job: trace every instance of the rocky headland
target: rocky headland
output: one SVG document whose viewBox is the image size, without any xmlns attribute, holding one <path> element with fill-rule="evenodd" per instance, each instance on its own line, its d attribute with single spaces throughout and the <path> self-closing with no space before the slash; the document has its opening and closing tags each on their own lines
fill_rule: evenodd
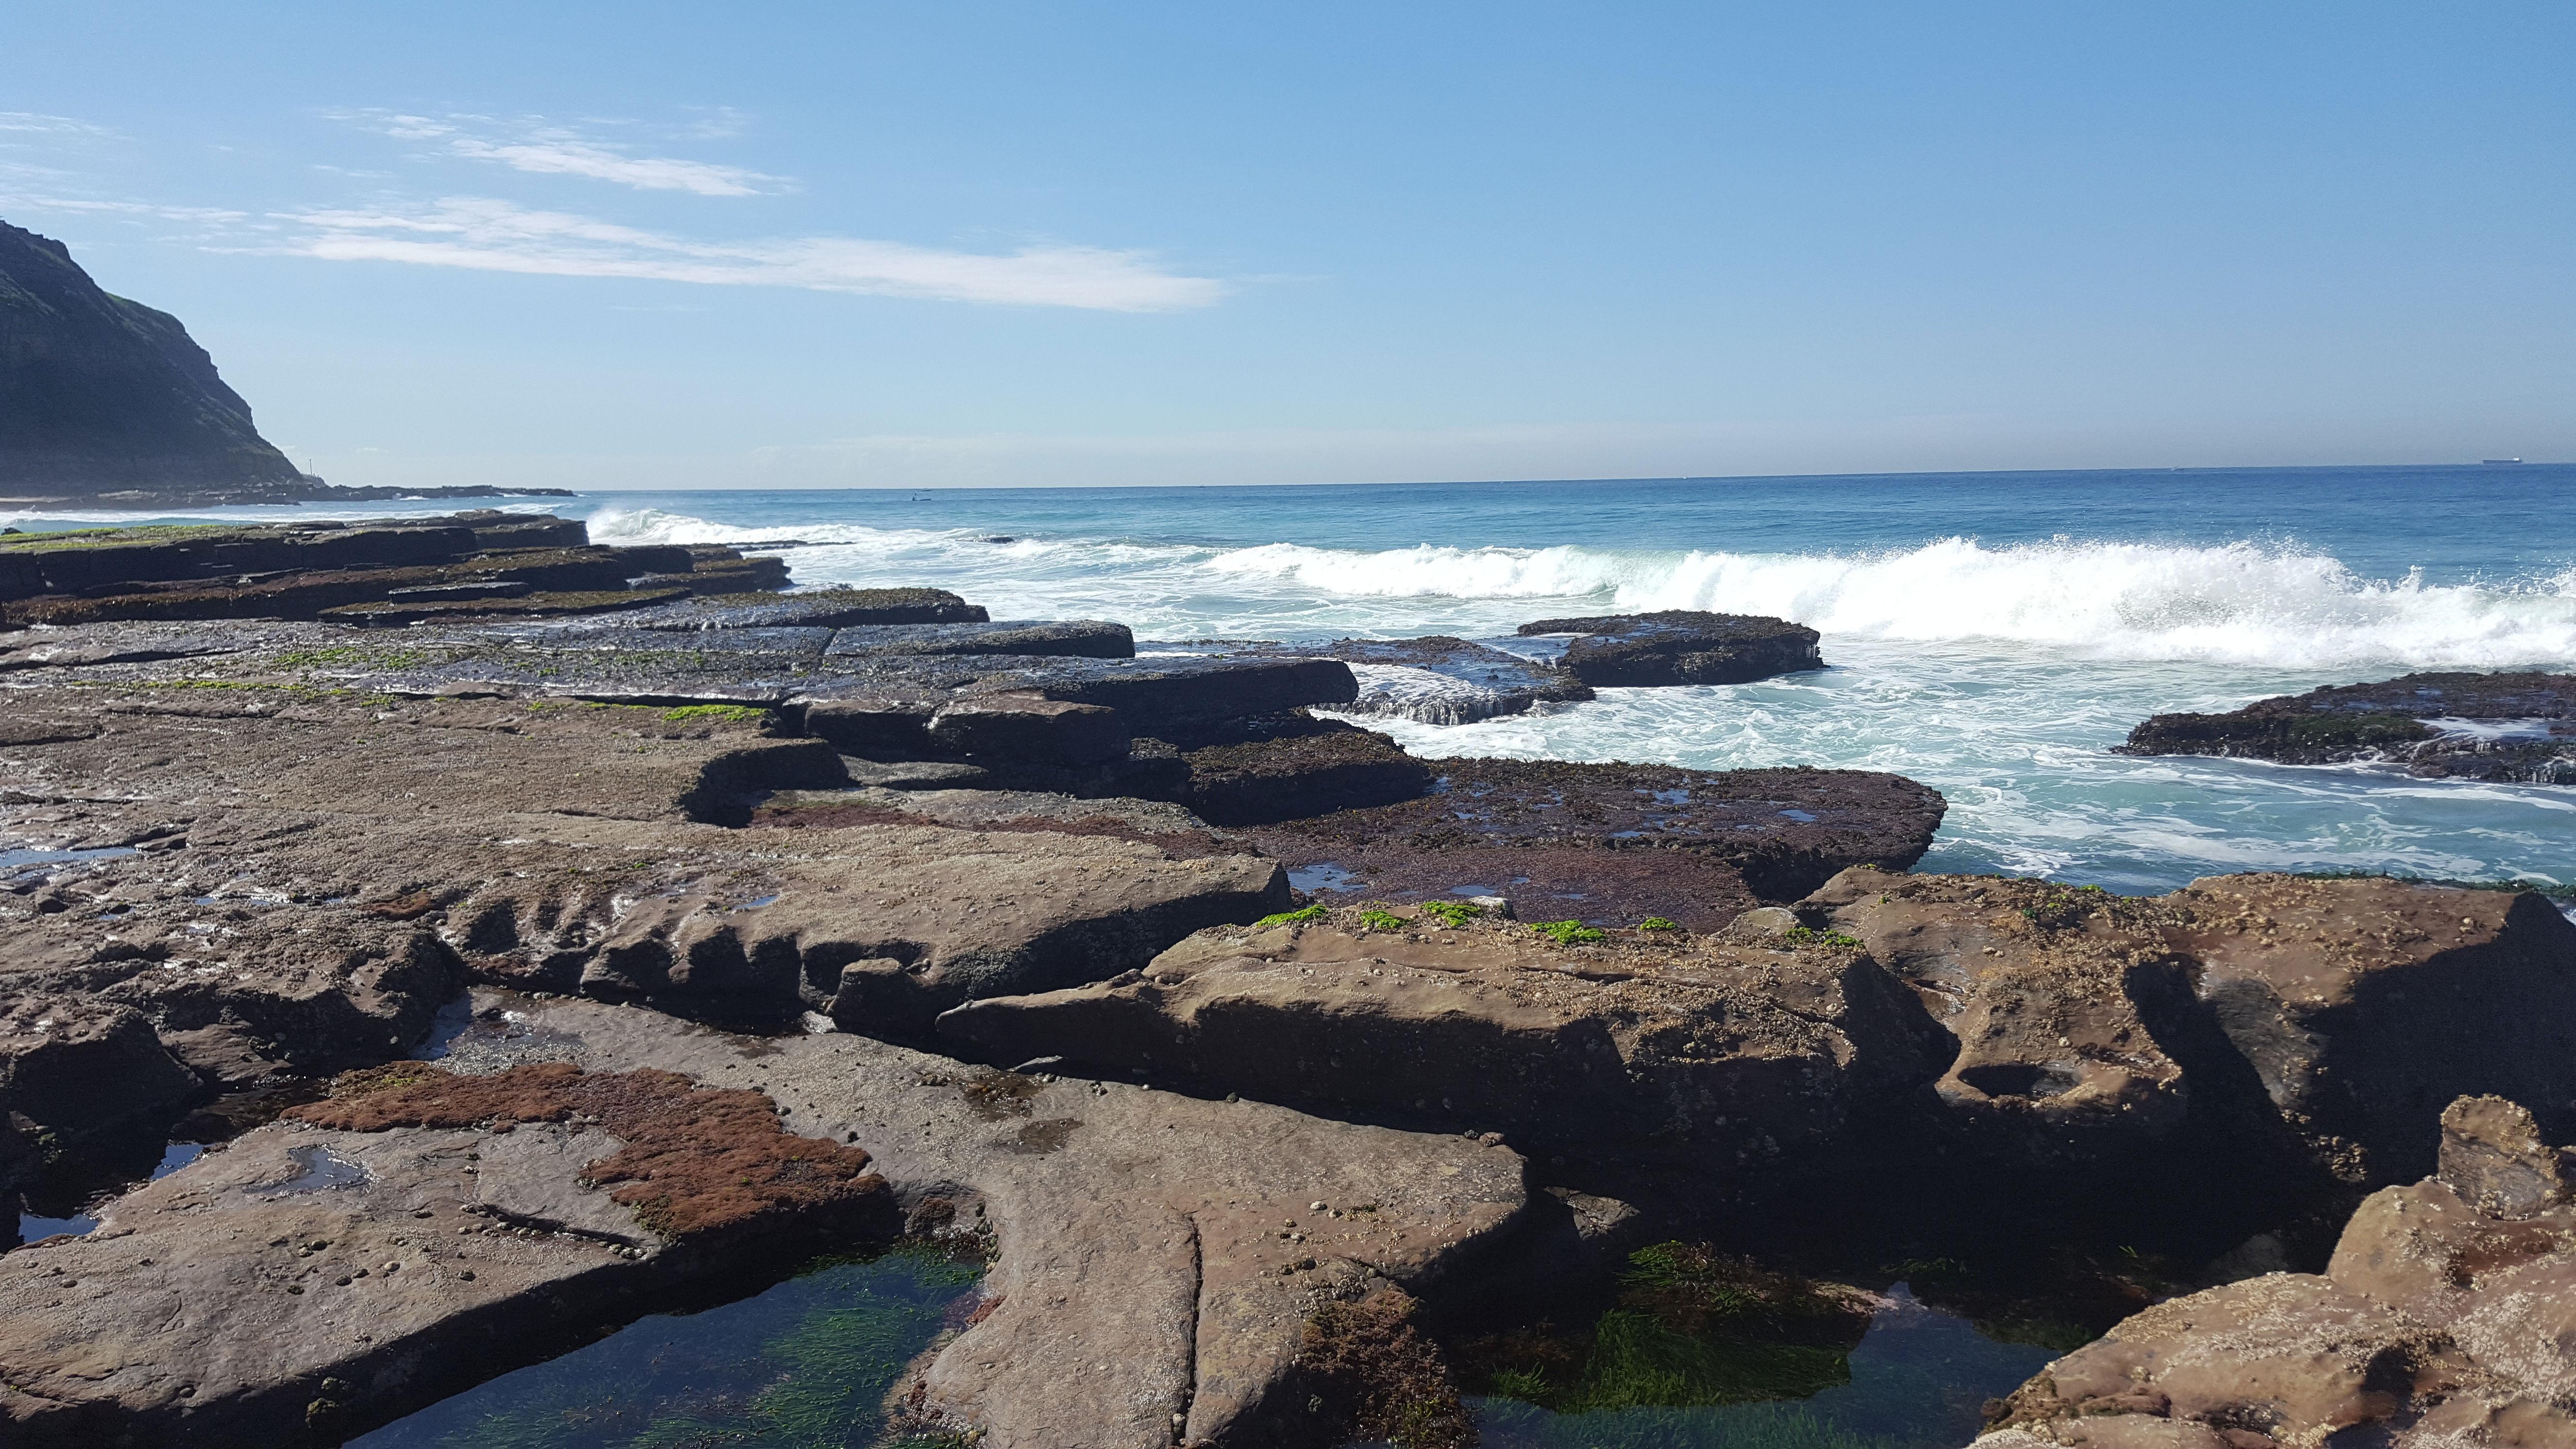
<svg viewBox="0 0 2576 1449">
<path fill-rule="evenodd" d="M 301 471 L 257 432 L 249 404 L 220 378 L 212 359 L 176 317 L 101 289 L 60 242 L 0 221 L 0 505 L 160 510 L 244 504 L 572 495 L 563 489 L 508 490 L 478 485 L 415 489 L 335 487 Z"/>
<path fill-rule="evenodd" d="M 1422 709 L 1583 708 L 1587 692 L 1817 667 L 1812 633 L 1772 620 L 1550 620 L 1532 630 L 1604 641 L 1615 680 L 1459 639 L 1155 648 L 1113 622 L 1002 620 L 937 589 L 782 591 L 784 566 L 724 549 L 600 549 L 564 519 L 482 513 L 382 527 L 99 531 L 0 543 L 0 1187 L 93 1227 L 0 1255 L 0 1436 L 15 1442 L 335 1443 L 649 1312 L 753 1292 L 818 1251 L 905 1239 L 949 1244 L 988 1263 L 976 1308 L 904 1375 L 903 1423 L 989 1445 L 1332 1445 L 1364 1432 L 1466 1443 L 1458 1385 L 1429 1326 L 1657 1235 L 1696 1232 L 1760 1252 L 1802 1236 L 2079 1222 L 2104 1234 L 2183 1227 L 2205 1259 L 2253 1239 L 2316 1267 L 2347 1217 L 2467 1150 L 2436 1147 L 2449 1103 L 2490 1095 L 2532 1105 L 2529 1134 L 2576 1137 L 2576 927 L 2538 895 L 2388 881 L 2225 876 L 2141 899 L 2005 878 L 1909 874 L 1942 821 L 1939 793 L 1886 773 L 1417 758 L 1352 720 Z M 1997 1413 L 2000 1433 L 2103 1433 L 2087 1353 L 2121 1354 L 2115 1334 Z M 2480 1401 L 2509 1406 L 2542 1371 L 2476 1359 Z M 2166 1424 L 2214 1419 L 2163 1385 Z M 147 1183 L 169 1142 L 205 1150 Z"/>
</svg>

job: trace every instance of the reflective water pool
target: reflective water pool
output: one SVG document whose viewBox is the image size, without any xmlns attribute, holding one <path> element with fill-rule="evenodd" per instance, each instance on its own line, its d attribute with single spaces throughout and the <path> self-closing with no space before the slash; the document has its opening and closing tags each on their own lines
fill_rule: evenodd
<svg viewBox="0 0 2576 1449">
<path fill-rule="evenodd" d="M 1966 1319 L 1923 1304 L 1901 1283 L 1886 1291 L 1858 1342 L 1847 1349 L 1783 1344 L 1763 1367 L 1785 1378 L 1804 1378 L 1815 1390 L 1805 1398 L 1710 1404 L 1637 1404 L 1558 1413 L 1522 1400 L 1492 1395 L 1471 1399 L 1487 1449 L 1958 1449 L 1978 1434 L 1985 1400 L 2010 1393 L 2061 1349 L 2000 1341 L 1981 1332 Z M 1691 1397 L 1689 1365 L 1672 1363 L 1651 1344 L 1629 1346 L 1625 1357 L 1650 1359 L 1641 1375 L 1644 1396 Z"/>
<path fill-rule="evenodd" d="M 962 1325 L 975 1303 L 979 1265 L 932 1252 L 908 1251 L 819 1265 L 748 1299 L 695 1313 L 650 1316 L 589 1346 L 488 1382 L 350 1442 L 368 1449 L 672 1449 L 748 1445 L 798 1449 L 867 1449 L 887 1442 L 887 1397 L 916 1356 Z"/>
</svg>

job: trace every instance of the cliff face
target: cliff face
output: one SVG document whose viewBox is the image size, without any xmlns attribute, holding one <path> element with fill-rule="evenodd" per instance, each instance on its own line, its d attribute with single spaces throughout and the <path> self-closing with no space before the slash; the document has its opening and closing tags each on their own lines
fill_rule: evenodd
<svg viewBox="0 0 2576 1449">
<path fill-rule="evenodd" d="M 239 496 L 239 502 L 312 496 L 320 480 L 304 476 L 255 430 L 249 405 L 221 380 L 209 355 L 173 316 L 106 293 L 72 259 L 64 244 L 0 221 L 0 491 L 60 498 L 205 488 Z"/>
</svg>

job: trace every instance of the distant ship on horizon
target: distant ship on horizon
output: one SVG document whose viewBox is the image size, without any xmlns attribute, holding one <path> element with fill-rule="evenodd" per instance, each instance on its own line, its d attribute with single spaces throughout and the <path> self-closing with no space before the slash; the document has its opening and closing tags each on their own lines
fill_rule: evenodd
<svg viewBox="0 0 2576 1449">
<path fill-rule="evenodd" d="M 2484 466 L 2512 466 L 2521 464 L 2523 460 L 2517 456 L 2512 458 L 2489 458 L 2480 460 Z"/>
</svg>

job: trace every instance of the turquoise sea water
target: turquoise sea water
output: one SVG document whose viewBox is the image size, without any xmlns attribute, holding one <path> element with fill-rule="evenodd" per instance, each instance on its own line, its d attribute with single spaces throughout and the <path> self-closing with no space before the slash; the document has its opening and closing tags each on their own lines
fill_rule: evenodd
<svg viewBox="0 0 2576 1449">
<path fill-rule="evenodd" d="M 2200 874 L 2262 868 L 2391 870 L 2433 876 L 2576 881 L 2576 791 L 2408 780 L 2385 772 L 2111 755 L 2130 727 L 2155 711 L 2227 709 L 2267 695 L 2424 669 L 2576 668 L 2576 465 L 2476 465 L 1320 487 L 597 494 L 543 503 L 588 518 L 601 542 L 807 540 L 785 554 L 800 585 L 929 583 L 953 588 L 1005 617 L 1103 617 L 1131 623 L 1141 638 L 1461 635 L 1507 643 L 1516 624 L 1548 615 L 1687 607 L 1779 615 L 1819 628 L 1829 670 L 1744 686 L 1607 692 L 1594 704 L 1453 728 L 1381 723 L 1417 753 L 1659 761 L 1706 768 L 1795 763 L 1898 770 L 1944 790 L 1952 811 L 1925 869 L 2042 873 L 2131 892 L 2168 889 Z M 340 509 L 347 517 L 446 511 L 453 503 Z M 266 508 L 200 516 L 298 516 L 322 510 Z"/>
</svg>

